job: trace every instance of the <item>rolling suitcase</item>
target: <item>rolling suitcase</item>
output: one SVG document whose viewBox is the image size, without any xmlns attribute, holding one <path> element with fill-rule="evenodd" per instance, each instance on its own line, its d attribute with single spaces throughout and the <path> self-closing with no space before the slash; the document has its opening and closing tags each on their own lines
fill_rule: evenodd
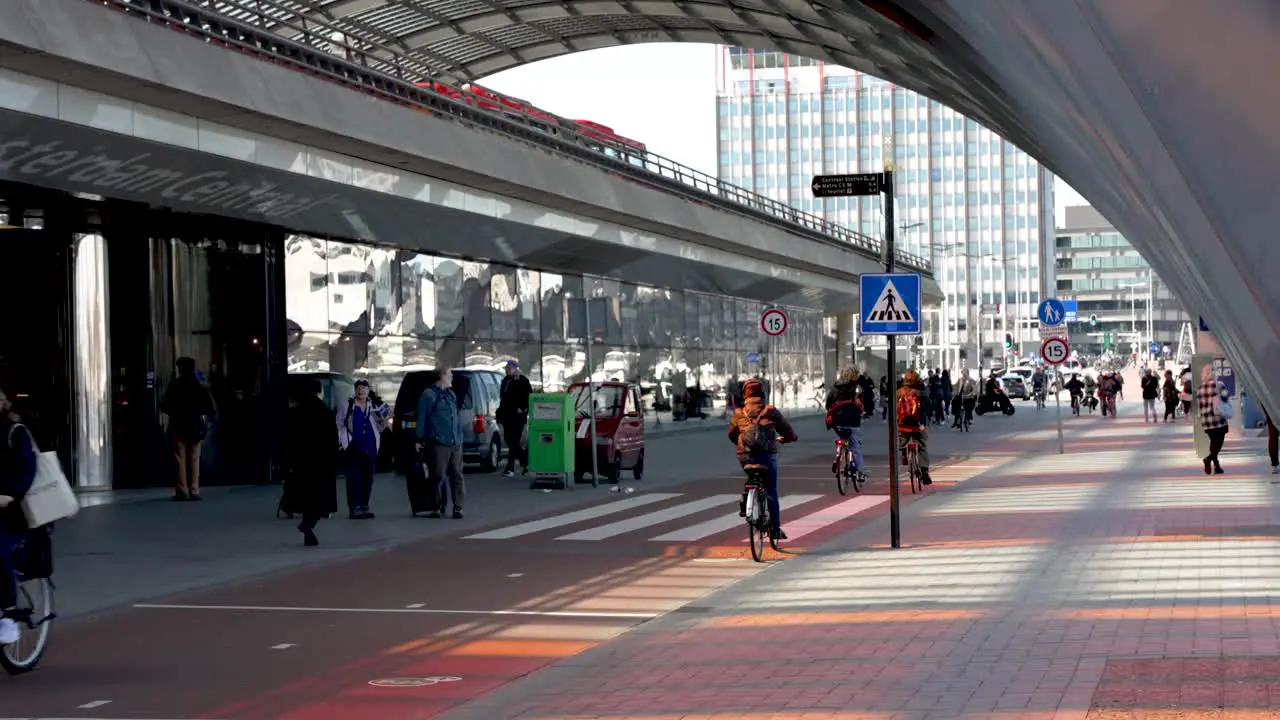
<svg viewBox="0 0 1280 720">
<path fill-rule="evenodd" d="M 436 484 L 428 477 L 425 464 L 420 460 L 415 460 L 410 466 L 406 474 L 406 488 L 410 504 L 411 514 L 415 516 L 421 513 L 440 512 L 441 501 Z"/>
</svg>

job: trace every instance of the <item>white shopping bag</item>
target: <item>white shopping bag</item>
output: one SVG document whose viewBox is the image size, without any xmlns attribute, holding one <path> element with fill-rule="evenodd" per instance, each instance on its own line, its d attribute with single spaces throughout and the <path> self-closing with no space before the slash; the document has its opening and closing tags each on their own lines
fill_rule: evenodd
<svg viewBox="0 0 1280 720">
<path fill-rule="evenodd" d="M 80 508 L 77 498 L 61 467 L 56 452 L 40 452 L 33 437 L 31 443 L 36 455 L 36 473 L 31 487 L 23 498 L 22 506 L 29 528 L 41 527 L 58 520 L 74 516 Z M 29 430 L 23 425 L 14 425 L 10 431 L 8 440 L 11 446 L 14 431 L 20 428 L 29 434 Z"/>
</svg>

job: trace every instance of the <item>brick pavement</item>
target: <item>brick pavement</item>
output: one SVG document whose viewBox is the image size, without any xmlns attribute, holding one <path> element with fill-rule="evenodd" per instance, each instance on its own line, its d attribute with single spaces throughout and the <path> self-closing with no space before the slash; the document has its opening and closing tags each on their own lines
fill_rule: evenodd
<svg viewBox="0 0 1280 720">
<path fill-rule="evenodd" d="M 1190 453 L 1186 425 L 1143 426 L 1136 403 L 1125 403 L 1120 421 L 1085 418 L 1069 420 L 1068 456 L 1058 456 L 1052 431 L 1032 430 L 978 454 L 975 477 L 905 507 L 903 550 L 887 549 L 884 526 L 871 525 L 748 579 L 458 709 L 445 717 L 463 720 L 592 718 L 660 720 L 833 718 L 867 720 L 991 719 L 1108 720 L 1147 718 L 1280 718 L 1280 611 L 1270 602 L 1280 567 L 1276 492 L 1254 433 L 1229 438 L 1225 476 L 1206 477 Z"/>
</svg>

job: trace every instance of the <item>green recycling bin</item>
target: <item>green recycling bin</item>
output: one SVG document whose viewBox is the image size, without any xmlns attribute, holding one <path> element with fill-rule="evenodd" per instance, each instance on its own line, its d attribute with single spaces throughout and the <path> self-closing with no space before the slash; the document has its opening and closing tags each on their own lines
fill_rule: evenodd
<svg viewBox="0 0 1280 720">
<path fill-rule="evenodd" d="M 546 487 L 573 489 L 575 445 L 574 433 L 575 419 L 575 407 L 573 397 L 566 393 L 542 393 L 531 395 L 528 417 L 528 468 L 531 488 Z"/>
</svg>

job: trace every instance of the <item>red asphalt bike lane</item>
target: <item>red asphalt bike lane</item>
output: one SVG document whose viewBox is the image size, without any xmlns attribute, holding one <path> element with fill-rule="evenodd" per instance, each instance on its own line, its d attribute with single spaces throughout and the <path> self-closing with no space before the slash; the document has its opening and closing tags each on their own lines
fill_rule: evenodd
<svg viewBox="0 0 1280 720">
<path fill-rule="evenodd" d="M 146 717 L 254 720 L 406 720 L 432 717 L 615 636 L 769 566 L 751 562 L 742 523 L 690 542 L 662 542 L 661 535 L 736 514 L 736 501 L 721 501 L 741 490 L 741 475 L 725 475 L 634 494 L 617 493 L 556 513 L 544 513 L 409 545 L 385 553 L 156 602 L 84 621 L 59 624 L 41 670 L 0 686 L 0 717 L 83 717 L 82 704 L 110 700 L 92 711 L 96 717 Z M 806 552 L 859 525 L 887 515 L 887 481 L 873 481 L 862 491 L 870 508 L 836 494 L 828 453 L 782 467 L 783 496 L 817 496 L 783 513 L 785 526 L 804 536 L 786 544 L 782 553 L 766 550 L 770 562 Z M 658 493 L 670 496 L 628 510 L 577 522 L 555 521 L 577 511 L 639 500 Z M 615 523 L 630 523 L 631 530 L 593 542 L 559 538 Z M 473 536 L 539 521 L 553 525 L 508 538 L 476 540 Z M 901 500 L 909 504 L 948 483 L 937 483 L 916 497 L 904 482 Z M 869 472 L 882 479 L 887 470 L 872 457 Z"/>
</svg>

